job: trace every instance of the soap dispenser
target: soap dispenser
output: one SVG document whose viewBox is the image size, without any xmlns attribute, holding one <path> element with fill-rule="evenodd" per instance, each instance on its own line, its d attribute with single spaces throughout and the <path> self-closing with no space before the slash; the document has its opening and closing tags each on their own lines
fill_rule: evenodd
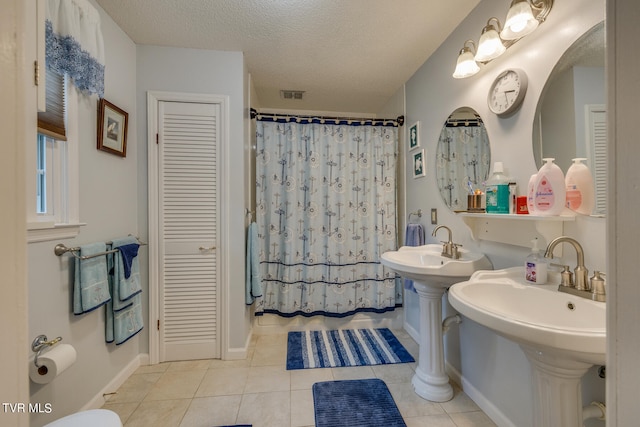
<svg viewBox="0 0 640 427">
<path fill-rule="evenodd" d="M 527 257 L 525 261 L 525 279 L 528 283 L 537 284 L 545 284 L 547 281 L 547 260 L 540 254 L 540 250 L 538 246 L 538 239 L 536 238 L 531 241 L 532 245 L 531 253 Z"/>
</svg>

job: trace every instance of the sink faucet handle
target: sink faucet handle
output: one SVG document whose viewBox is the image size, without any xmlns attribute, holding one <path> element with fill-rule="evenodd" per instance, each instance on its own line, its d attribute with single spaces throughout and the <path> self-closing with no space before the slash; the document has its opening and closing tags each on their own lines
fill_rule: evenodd
<svg viewBox="0 0 640 427">
<path fill-rule="evenodd" d="M 560 272 L 561 277 L 561 281 L 560 286 L 574 287 L 573 278 L 573 274 L 570 270 L 570 266 L 568 265 L 564 265 L 555 263 L 551 263 L 552 266 L 559 267 L 563 269 L 561 273 Z"/>
<path fill-rule="evenodd" d="M 590 282 L 592 295 L 592 299 L 596 301 L 604 302 L 606 299 L 606 294 L 605 281 L 603 277 L 606 274 L 599 271 L 594 271 L 594 275 L 590 278 Z"/>
<path fill-rule="evenodd" d="M 460 253 L 458 250 L 461 246 L 462 248 L 462 244 L 452 243 L 452 257 L 455 259 L 459 259 L 460 257 Z"/>
</svg>

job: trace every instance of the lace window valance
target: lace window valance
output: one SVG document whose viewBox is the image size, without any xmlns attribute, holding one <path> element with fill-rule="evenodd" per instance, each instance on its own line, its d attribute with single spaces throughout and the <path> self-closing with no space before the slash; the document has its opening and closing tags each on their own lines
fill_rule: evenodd
<svg viewBox="0 0 640 427">
<path fill-rule="evenodd" d="M 60 74 L 68 74 L 73 84 L 82 91 L 98 95 L 101 99 L 104 95 L 104 44 L 101 31 L 99 12 L 86 0 L 47 0 L 46 35 L 46 63 L 48 68 Z"/>
</svg>

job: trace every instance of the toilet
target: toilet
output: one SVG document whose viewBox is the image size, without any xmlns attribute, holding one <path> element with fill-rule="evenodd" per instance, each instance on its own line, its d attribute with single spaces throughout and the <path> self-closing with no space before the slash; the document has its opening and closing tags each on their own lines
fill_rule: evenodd
<svg viewBox="0 0 640 427">
<path fill-rule="evenodd" d="M 82 411 L 64 417 L 45 425 L 44 427 L 85 427 L 89 426 L 94 427 L 122 427 L 121 421 L 118 415 L 113 411 L 102 409 L 95 409 L 93 410 Z"/>
</svg>

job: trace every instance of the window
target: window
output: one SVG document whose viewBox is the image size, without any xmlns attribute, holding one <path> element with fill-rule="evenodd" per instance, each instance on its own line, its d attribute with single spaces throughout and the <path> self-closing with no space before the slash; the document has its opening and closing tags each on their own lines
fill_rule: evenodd
<svg viewBox="0 0 640 427">
<path fill-rule="evenodd" d="M 66 170 L 67 146 L 67 142 L 62 140 L 58 140 L 47 135 L 39 133 L 37 137 L 36 158 L 36 213 L 41 219 L 45 218 L 55 223 L 59 224 L 68 222 L 67 205 L 65 195 Z"/>
<path fill-rule="evenodd" d="M 59 56 L 47 54 L 47 46 L 55 51 L 60 42 L 59 37 L 60 27 L 55 34 L 47 17 L 51 13 L 47 9 L 56 3 L 37 0 L 36 22 L 34 34 L 35 48 L 33 52 L 41 75 L 35 97 L 27 97 L 28 108 L 38 111 L 38 126 L 31 128 L 26 136 L 25 148 L 27 163 L 26 178 L 28 242 L 45 241 L 76 237 L 79 232 L 79 185 L 79 156 L 78 95 L 74 86 L 69 84 L 69 78 L 46 69 L 45 63 Z M 66 13 L 59 16 L 93 17 L 94 14 Z M 59 6 L 63 8 L 68 6 L 79 7 L 71 2 L 62 2 Z M 75 25 L 74 30 L 80 31 L 85 26 Z M 74 23 L 62 20 L 68 27 Z M 92 34 L 90 30 L 85 34 Z M 74 60 L 68 63 L 75 64 Z"/>
<path fill-rule="evenodd" d="M 47 71 L 46 86 L 46 112 L 38 112 L 38 127 L 34 145 L 28 149 L 28 158 L 34 159 L 33 167 L 28 170 L 27 185 L 32 194 L 29 198 L 28 224 L 29 232 L 29 242 L 75 237 L 79 232 L 78 197 L 79 185 L 78 187 L 77 110 L 77 97 L 76 90 L 73 86 L 65 84 L 65 78 Z"/>
<path fill-rule="evenodd" d="M 52 144 L 56 140 L 48 141 L 49 138 L 42 134 L 38 134 L 37 143 L 36 164 L 37 162 L 36 171 L 36 212 L 40 215 L 47 214 L 47 208 L 52 209 L 52 201 L 48 200 L 48 197 L 51 197 L 52 193 L 51 189 L 46 187 L 48 182 L 51 186 L 51 178 L 47 179 L 47 172 L 51 173 L 53 169 L 52 165 L 46 163 L 52 159 L 52 153 L 47 153 L 47 143 Z"/>
</svg>

